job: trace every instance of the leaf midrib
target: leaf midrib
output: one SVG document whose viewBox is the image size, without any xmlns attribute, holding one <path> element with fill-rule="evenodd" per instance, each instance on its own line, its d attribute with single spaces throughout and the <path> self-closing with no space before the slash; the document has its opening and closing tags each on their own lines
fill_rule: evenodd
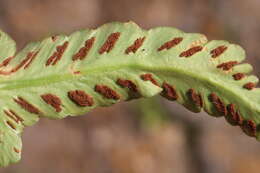
<svg viewBox="0 0 260 173">
<path fill-rule="evenodd" d="M 0 90 L 13 90 L 23 88 L 28 88 L 42 86 L 64 81 L 69 81 L 74 79 L 76 80 L 81 77 L 84 76 L 89 76 L 93 74 L 97 75 L 101 73 L 110 72 L 119 70 L 124 69 L 129 69 L 134 70 L 132 69 L 137 69 L 141 71 L 153 73 L 174 73 L 179 74 L 183 76 L 187 76 L 191 77 L 200 81 L 205 81 L 216 88 L 221 88 L 221 93 L 226 92 L 230 93 L 234 96 L 239 100 L 250 107 L 252 107 L 252 103 L 256 109 L 257 105 L 250 99 L 245 97 L 240 97 L 235 90 L 233 91 L 229 89 L 223 83 L 222 85 L 217 81 L 210 80 L 206 77 L 202 75 L 198 75 L 193 73 L 194 72 L 189 72 L 186 70 L 169 67 L 156 67 L 146 66 L 142 64 L 137 64 L 131 63 L 133 64 L 119 64 L 99 67 L 89 68 L 82 70 L 79 75 L 72 74 L 66 73 L 68 74 L 50 75 L 47 77 L 40 78 L 27 80 L 5 81 L 3 81 L 0 85 Z"/>
</svg>

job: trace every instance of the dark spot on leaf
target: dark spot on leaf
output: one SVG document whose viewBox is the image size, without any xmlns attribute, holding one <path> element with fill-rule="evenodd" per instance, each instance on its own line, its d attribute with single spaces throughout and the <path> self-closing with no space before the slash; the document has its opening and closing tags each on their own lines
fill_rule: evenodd
<svg viewBox="0 0 260 173">
<path fill-rule="evenodd" d="M 118 93 L 107 86 L 103 85 L 96 85 L 95 87 L 95 91 L 104 96 L 105 98 L 110 99 L 119 100 L 120 98 L 119 94 Z"/>
<path fill-rule="evenodd" d="M 79 71 L 74 71 L 73 74 L 77 75 L 82 73 Z"/>
<path fill-rule="evenodd" d="M 28 68 L 31 64 L 32 62 L 35 58 L 39 52 L 40 51 L 35 52 L 31 52 L 27 55 L 31 57 L 27 64 L 24 66 L 24 69 Z"/>
<path fill-rule="evenodd" d="M 251 120 L 247 120 L 243 121 L 243 123 L 241 127 L 244 132 L 249 136 L 254 137 L 256 136 L 256 129 L 257 131 L 256 124 Z"/>
<path fill-rule="evenodd" d="M 125 50 L 125 53 L 128 54 L 131 52 L 136 53 L 136 52 L 142 45 L 145 39 L 145 37 L 140 38 L 136 39 L 134 43 Z M 144 50 L 145 49 L 141 50 L 144 51 Z"/>
<path fill-rule="evenodd" d="M 19 97 L 16 99 L 13 100 L 18 104 L 24 109 L 29 112 L 35 114 L 40 114 L 41 112 L 38 108 L 34 106 L 27 101 L 21 97 Z"/>
<path fill-rule="evenodd" d="M 94 103 L 94 101 L 92 97 L 88 95 L 85 91 L 81 90 L 76 90 L 72 91 L 69 91 L 68 93 L 68 97 L 76 104 L 83 107 L 88 106 L 92 106 Z"/>
<path fill-rule="evenodd" d="M 56 111 L 56 112 L 60 112 L 62 110 L 61 107 L 61 101 L 59 97 L 53 94 L 43 94 L 45 95 L 41 95 L 41 97 L 45 102 L 53 107 Z"/>
<path fill-rule="evenodd" d="M 0 65 L 0 67 L 7 66 L 11 61 L 14 57 L 9 57 L 5 59 Z"/>
<path fill-rule="evenodd" d="M 6 111 L 8 110 L 4 110 L 4 112 L 9 118 L 13 119 L 16 123 L 23 122 L 24 120 L 24 119 L 17 115 L 19 114 L 16 113 L 12 110 Z"/>
<path fill-rule="evenodd" d="M 14 152 L 18 153 L 22 152 L 20 150 L 15 147 L 13 147 Z"/>
<path fill-rule="evenodd" d="M 245 74 L 241 73 L 237 73 L 233 75 L 234 80 L 240 80 L 244 78 L 245 76 Z"/>
<path fill-rule="evenodd" d="M 21 61 L 18 65 L 11 70 L 12 71 L 7 72 L 7 73 L 11 74 L 9 73 L 17 72 L 20 68 L 24 67 L 25 70 L 30 64 L 31 64 L 33 60 L 36 56 L 38 54 L 38 50 L 37 52 L 29 52 L 26 57 L 26 58 Z"/>
<path fill-rule="evenodd" d="M 51 37 L 51 38 L 54 43 L 57 39 L 58 37 L 59 36 L 55 35 Z"/>
<path fill-rule="evenodd" d="M 167 42 L 162 45 L 160 45 L 162 46 L 157 49 L 159 51 L 163 51 L 161 50 L 167 49 L 167 50 L 174 47 L 180 43 L 183 39 L 184 38 L 179 37 L 178 38 L 174 38 L 173 40 Z"/>
<path fill-rule="evenodd" d="M 227 107 L 228 112 L 226 116 L 225 117 L 225 118 L 230 124 L 235 126 L 238 125 L 242 125 L 243 121 L 243 119 L 239 113 L 240 112 L 236 111 L 235 104 L 229 104 Z"/>
<path fill-rule="evenodd" d="M 101 48 L 100 47 L 99 53 L 102 54 L 105 52 L 109 53 L 113 48 L 115 44 L 119 38 L 120 36 L 120 32 L 115 32 L 117 33 L 113 33 L 109 35 L 106 41 Z"/>
<path fill-rule="evenodd" d="M 139 98 L 141 97 L 140 92 L 139 94 L 138 89 L 136 85 L 133 81 L 129 80 L 119 79 L 116 81 L 117 84 L 123 88 L 128 88 L 129 92 L 128 91 L 128 96 L 129 96 L 127 100 L 129 100 Z"/>
<path fill-rule="evenodd" d="M 252 82 L 249 82 L 247 83 L 242 87 L 246 89 L 251 90 L 255 88 L 256 84 Z"/>
<path fill-rule="evenodd" d="M 16 128 L 14 124 L 10 121 L 6 121 L 7 125 L 13 129 L 16 130 Z"/>
<path fill-rule="evenodd" d="M 221 99 L 214 93 L 211 93 L 209 97 L 209 99 L 213 104 L 218 112 L 225 116 L 227 115 L 227 109 L 225 105 Z"/>
<path fill-rule="evenodd" d="M 172 100 L 173 101 L 178 99 L 178 95 L 176 91 L 174 86 L 172 86 L 169 84 L 165 82 L 164 82 L 162 86 L 163 90 L 161 94 L 161 95 L 169 100 Z"/>
<path fill-rule="evenodd" d="M 212 56 L 212 58 L 215 58 L 219 56 L 227 50 L 227 47 L 225 46 L 221 46 L 217 47 L 216 49 L 214 49 L 210 52 Z"/>
<path fill-rule="evenodd" d="M 23 122 L 25 120 L 17 114 L 17 113 L 10 109 L 9 111 L 12 115 L 16 117 L 17 121 Z"/>
<path fill-rule="evenodd" d="M 152 74 L 146 73 L 148 74 L 144 74 L 140 76 L 142 80 L 146 81 L 150 81 L 155 85 L 159 86 L 156 80 L 153 78 Z"/>
<path fill-rule="evenodd" d="M 221 68 L 222 70 L 227 71 L 231 69 L 232 67 L 233 69 L 233 65 L 234 66 L 239 63 L 236 61 L 228 61 L 230 62 L 223 63 L 218 65 L 217 68 Z"/>
<path fill-rule="evenodd" d="M 95 37 L 93 37 L 85 41 L 85 43 L 84 47 L 80 48 L 80 49 L 72 58 L 73 61 L 78 60 L 78 59 L 83 60 L 88 54 L 88 53 L 92 47 L 94 43 L 95 39 Z"/>
<path fill-rule="evenodd" d="M 116 83 L 122 87 L 124 88 L 128 88 L 130 91 L 137 92 L 138 91 L 137 88 L 136 84 L 134 83 L 130 80 L 118 79 Z"/>
<path fill-rule="evenodd" d="M 203 47 L 201 46 L 198 46 L 191 48 L 186 51 L 182 52 L 179 56 L 182 57 L 189 57 L 193 55 L 198 52 L 202 51 Z"/>
<path fill-rule="evenodd" d="M 49 57 L 46 63 L 46 66 L 52 65 L 56 65 L 56 64 L 62 57 L 65 51 L 68 46 L 69 42 L 67 41 L 65 42 L 61 45 L 56 47 L 56 50 L 51 57 Z"/>
<path fill-rule="evenodd" d="M 193 103 L 195 103 L 196 106 L 201 107 L 203 106 L 203 101 L 201 95 L 197 93 L 196 92 L 192 87 L 191 89 L 189 89 L 187 93 L 188 95 L 188 96 Z"/>
</svg>

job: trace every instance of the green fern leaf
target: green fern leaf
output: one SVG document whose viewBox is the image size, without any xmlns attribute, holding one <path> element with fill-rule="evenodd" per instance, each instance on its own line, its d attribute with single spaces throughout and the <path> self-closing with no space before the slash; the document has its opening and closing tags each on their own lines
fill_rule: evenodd
<svg viewBox="0 0 260 173">
<path fill-rule="evenodd" d="M 160 27 L 146 31 L 141 29 L 135 23 L 112 23 L 106 24 L 95 30 L 82 30 L 67 36 L 61 35 L 44 39 L 43 41 L 28 44 L 23 50 L 15 54 L 15 42 L 8 37 L 4 32 L 0 32 L 0 91 L 1 98 L 0 103 L 0 167 L 20 160 L 22 147 L 21 136 L 24 127 L 32 125 L 38 121 L 39 117 L 46 117 L 54 119 L 60 119 L 69 115 L 74 116 L 83 114 L 99 106 L 108 106 L 117 102 L 142 97 L 150 97 L 159 94 L 168 99 L 176 101 L 195 113 L 204 109 L 208 114 L 219 117 L 223 116 L 233 125 L 238 125 L 247 135 L 260 138 L 258 127 L 260 120 L 260 90 L 255 88 L 258 78 L 248 74 L 253 70 L 250 64 L 239 64 L 245 59 L 245 53 L 242 48 L 226 41 L 208 41 L 204 35 L 187 33 L 168 27 Z"/>
</svg>

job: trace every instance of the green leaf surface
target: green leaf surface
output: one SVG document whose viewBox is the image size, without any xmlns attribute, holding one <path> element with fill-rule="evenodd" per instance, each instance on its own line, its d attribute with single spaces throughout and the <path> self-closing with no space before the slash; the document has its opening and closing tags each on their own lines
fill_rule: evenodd
<svg viewBox="0 0 260 173">
<path fill-rule="evenodd" d="M 38 121 L 39 117 L 46 117 L 54 119 L 59 119 L 69 116 L 82 115 L 99 106 L 109 106 L 120 101 L 143 97 L 150 97 L 159 94 L 170 100 L 176 101 L 195 113 L 203 110 L 214 117 L 224 116 L 232 125 L 238 125 L 247 135 L 260 138 L 258 127 L 260 120 L 260 90 L 255 88 L 258 78 L 249 74 L 252 70 L 251 64 L 240 64 L 245 58 L 245 52 L 240 46 L 232 44 L 226 41 L 208 41 L 204 35 L 191 33 L 185 33 L 172 27 L 160 27 L 148 30 L 143 30 L 134 23 L 117 23 L 113 22 L 102 26 L 94 30 L 87 29 L 75 32 L 69 36 L 61 35 L 47 38 L 42 41 L 28 44 L 24 49 L 16 54 L 15 43 L 5 32 L 0 32 L 0 91 L 0 166 L 5 166 L 20 160 L 22 147 L 21 136 L 24 127 L 32 125 Z"/>
</svg>

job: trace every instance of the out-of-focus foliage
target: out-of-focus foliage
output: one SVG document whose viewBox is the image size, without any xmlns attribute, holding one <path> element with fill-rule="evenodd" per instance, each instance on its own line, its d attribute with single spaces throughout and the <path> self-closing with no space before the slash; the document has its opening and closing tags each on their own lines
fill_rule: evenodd
<svg viewBox="0 0 260 173">
<path fill-rule="evenodd" d="M 170 117 L 167 111 L 164 109 L 167 109 L 163 106 L 158 97 L 153 97 L 155 98 L 146 99 L 142 99 L 139 101 L 135 102 L 135 104 L 133 107 L 133 109 L 137 109 L 137 115 L 141 117 L 138 117 L 139 120 L 140 118 L 140 125 L 141 127 L 146 129 L 155 128 L 155 129 L 160 128 L 163 126 L 168 125 L 169 121 L 170 121 Z"/>
</svg>

